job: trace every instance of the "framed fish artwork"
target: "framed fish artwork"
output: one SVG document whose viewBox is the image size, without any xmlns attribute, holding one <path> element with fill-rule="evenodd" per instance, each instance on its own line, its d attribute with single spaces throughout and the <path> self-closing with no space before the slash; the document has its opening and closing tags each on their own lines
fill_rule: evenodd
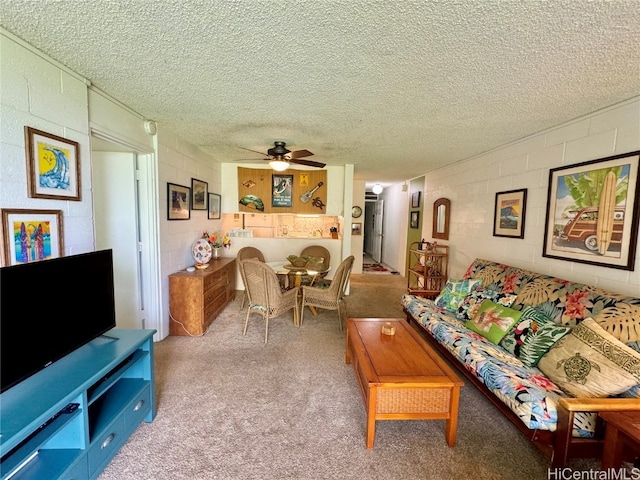
<svg viewBox="0 0 640 480">
<path fill-rule="evenodd" d="M 80 170 L 79 143 L 49 133 L 25 126 L 25 140 L 27 167 L 28 196 L 32 198 L 56 199 L 77 201 L 81 201 Z"/>
</svg>

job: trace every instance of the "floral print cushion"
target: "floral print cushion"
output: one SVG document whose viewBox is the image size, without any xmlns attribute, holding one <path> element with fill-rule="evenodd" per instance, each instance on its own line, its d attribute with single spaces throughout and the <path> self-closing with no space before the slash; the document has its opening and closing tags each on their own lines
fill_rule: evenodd
<svg viewBox="0 0 640 480">
<path fill-rule="evenodd" d="M 460 281 L 448 280 L 444 288 L 434 301 L 436 305 L 452 312 L 456 313 L 461 303 L 469 293 L 480 286 L 481 282 L 476 279 L 465 279 Z"/>
<path fill-rule="evenodd" d="M 517 358 L 500 347 L 493 344 L 480 335 L 470 331 L 450 312 L 438 307 L 430 300 L 412 295 L 404 294 L 401 301 L 403 306 L 425 329 L 429 333 L 513 411 L 528 428 L 555 431 L 557 422 L 557 412 L 556 407 L 558 398 L 566 395 L 536 368 L 526 366 Z M 576 414 L 573 435 L 583 437 L 592 436 L 595 429 L 595 416 L 591 414 Z"/>
<path fill-rule="evenodd" d="M 467 295 L 462 302 L 459 307 L 456 315 L 459 320 L 465 321 L 469 320 L 475 316 L 483 301 L 488 300 L 499 304 L 505 307 L 510 307 L 516 298 L 516 294 L 504 294 L 490 288 L 487 288 L 480 286 Z"/>
<path fill-rule="evenodd" d="M 503 294 L 517 294 L 521 288 L 530 278 L 530 274 L 524 270 L 495 262 L 481 259 L 476 259 L 468 268 L 462 279 L 480 279 L 483 286 L 496 290 Z"/>
<path fill-rule="evenodd" d="M 496 288 L 507 293 L 517 293 L 517 298 L 511 307 L 520 311 L 527 305 L 534 306 L 558 325 L 574 327 L 585 319 L 591 317 L 610 334 L 624 343 L 640 340 L 640 298 L 624 296 L 601 289 L 506 265 L 483 259 L 476 259 L 468 268 L 462 278 L 477 278 L 482 280 L 482 285 L 488 288 Z"/>
<path fill-rule="evenodd" d="M 567 327 L 559 326 L 534 307 L 526 306 L 523 310 L 519 320 L 515 327 L 508 332 L 500 343 L 503 348 L 518 358 L 527 366 L 536 366 L 541 357 L 561 338 L 571 330 Z"/>
</svg>

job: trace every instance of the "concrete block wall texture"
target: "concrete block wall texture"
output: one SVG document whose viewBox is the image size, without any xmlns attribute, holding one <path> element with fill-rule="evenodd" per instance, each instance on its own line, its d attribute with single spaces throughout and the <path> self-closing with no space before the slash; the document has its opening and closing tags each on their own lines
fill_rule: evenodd
<svg viewBox="0 0 640 480">
<path fill-rule="evenodd" d="M 2 55 L 2 67 L 0 71 L 0 116 L 2 124 L 0 143 L 1 154 L 0 177 L 0 208 L 10 208 L 63 210 L 64 255 L 76 254 L 94 250 L 93 218 L 92 207 L 87 83 L 80 77 L 35 52 L 4 36 L 0 36 Z M 81 201 L 70 201 L 29 198 L 27 192 L 27 176 L 24 126 L 29 126 L 79 143 L 81 194 Z"/>
<path fill-rule="evenodd" d="M 425 182 L 426 206 L 442 196 L 452 201 L 452 211 L 449 242 L 450 250 L 450 273 L 452 277 L 461 276 L 469 264 L 477 257 L 485 258 L 609 289 L 631 295 L 637 295 L 640 288 L 640 262 L 636 254 L 634 271 L 630 271 L 542 257 L 550 169 L 640 150 L 640 96 L 625 102 L 520 140 L 511 144 L 427 174 Z M 493 237 L 495 192 L 528 188 L 524 239 Z M 424 237 L 431 238 L 431 211 L 427 208 L 425 212 Z M 640 244 L 635 250 L 640 253 Z"/>
</svg>

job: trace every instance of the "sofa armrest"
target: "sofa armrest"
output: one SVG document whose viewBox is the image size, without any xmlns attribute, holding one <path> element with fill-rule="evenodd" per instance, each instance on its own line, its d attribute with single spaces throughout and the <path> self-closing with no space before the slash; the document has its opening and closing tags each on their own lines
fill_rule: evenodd
<svg viewBox="0 0 640 480">
<path fill-rule="evenodd" d="M 569 459 L 576 456 L 576 451 L 584 452 L 588 448 L 593 448 L 592 457 L 599 456 L 603 443 L 602 439 L 598 437 L 598 430 L 595 438 L 590 441 L 584 441 L 587 439 L 573 439 L 572 434 L 575 412 L 631 411 L 640 411 L 640 399 L 620 398 L 568 398 L 564 397 L 559 399 L 557 408 L 558 418 L 553 451 L 552 467 L 564 467 Z"/>
<path fill-rule="evenodd" d="M 640 411 L 640 399 L 622 398 L 610 398 L 560 398 L 558 403 L 560 407 L 572 412 L 589 412 L 612 411 Z"/>
</svg>

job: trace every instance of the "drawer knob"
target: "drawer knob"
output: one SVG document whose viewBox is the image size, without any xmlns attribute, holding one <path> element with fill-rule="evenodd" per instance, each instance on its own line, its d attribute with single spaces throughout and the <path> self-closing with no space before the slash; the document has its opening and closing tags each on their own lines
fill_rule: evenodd
<svg viewBox="0 0 640 480">
<path fill-rule="evenodd" d="M 139 411 L 143 406 L 145 402 L 143 401 L 145 400 L 140 400 L 135 406 L 133 410 L 135 412 Z"/>
<path fill-rule="evenodd" d="M 111 433 L 102 443 L 101 445 L 101 449 L 103 449 L 109 446 L 109 444 L 113 441 L 115 437 L 115 433 Z"/>
</svg>

